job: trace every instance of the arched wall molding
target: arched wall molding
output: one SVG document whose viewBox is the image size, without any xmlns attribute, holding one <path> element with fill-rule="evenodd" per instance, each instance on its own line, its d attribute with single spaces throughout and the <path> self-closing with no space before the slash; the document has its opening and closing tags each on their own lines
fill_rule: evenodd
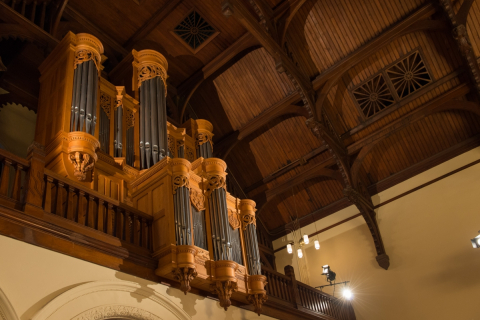
<svg viewBox="0 0 480 320">
<path fill-rule="evenodd" d="M 14 309 L 6 295 L 0 287 L 0 320 L 19 320 Z"/>
<path fill-rule="evenodd" d="M 190 320 L 191 318 L 186 312 L 162 294 L 150 288 L 146 288 L 137 283 L 126 281 L 95 281 L 80 285 L 69 290 L 60 295 L 51 301 L 40 310 L 35 315 L 31 320 L 46 320 L 53 319 L 54 314 L 81 304 L 82 312 L 74 315 L 70 319 L 80 320 L 89 319 L 108 319 L 114 317 L 128 317 L 132 319 L 150 320 L 169 319 Z M 156 316 L 151 310 L 145 310 L 132 305 L 138 304 L 137 299 L 131 294 L 134 294 L 141 297 L 143 305 L 147 305 L 144 300 L 148 300 L 154 304 L 158 310 L 162 312 L 162 316 L 166 316 L 170 313 L 168 318 Z M 116 299 L 122 293 L 130 293 L 128 300 L 120 305 Z M 99 292 L 105 297 L 105 301 L 99 302 L 93 299 Z M 84 316 L 97 314 L 105 316 L 102 318 L 85 318 Z M 108 298 L 106 293 L 112 293 Z M 138 317 L 143 315 L 143 319 Z M 91 297 L 92 299 L 84 299 Z"/>
<path fill-rule="evenodd" d="M 107 305 L 105 306 L 101 306 L 94 308 L 88 310 L 73 318 L 73 320 L 91 320 L 112 319 L 116 319 L 121 318 L 139 320 L 161 320 L 163 319 L 149 312 L 139 308 L 130 306 L 120 305 Z"/>
</svg>

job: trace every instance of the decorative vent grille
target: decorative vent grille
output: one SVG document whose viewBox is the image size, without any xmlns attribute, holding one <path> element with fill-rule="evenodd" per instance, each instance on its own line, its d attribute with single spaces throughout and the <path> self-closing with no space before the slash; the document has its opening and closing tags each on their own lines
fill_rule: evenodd
<svg viewBox="0 0 480 320">
<path fill-rule="evenodd" d="M 386 72 L 396 91 L 399 98 L 401 99 L 407 96 L 421 88 L 432 82 L 432 79 L 418 51 L 416 51 L 407 57 L 386 70 Z"/>
<path fill-rule="evenodd" d="M 382 74 L 380 74 L 369 80 L 357 88 L 353 91 L 353 95 L 362 111 L 367 118 L 372 116 L 381 111 L 387 107 L 395 103 L 395 100 Z"/>
<path fill-rule="evenodd" d="M 173 31 L 176 35 L 182 39 L 189 47 L 195 51 L 199 50 L 204 43 L 208 39 L 216 33 L 215 29 L 202 17 L 199 15 L 197 11 L 193 10 L 178 24 Z"/>
</svg>

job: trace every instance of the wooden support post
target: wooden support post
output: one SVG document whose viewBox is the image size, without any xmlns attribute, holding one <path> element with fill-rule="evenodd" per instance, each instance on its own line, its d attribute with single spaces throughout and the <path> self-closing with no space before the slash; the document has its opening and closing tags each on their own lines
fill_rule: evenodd
<svg viewBox="0 0 480 320">
<path fill-rule="evenodd" d="M 292 301 L 291 301 L 297 309 L 301 308 L 302 306 L 300 299 L 300 296 L 296 279 L 293 267 L 289 265 L 288 265 L 284 267 L 284 269 L 285 275 L 291 279 L 291 286 L 290 290 L 292 299 Z"/>
</svg>

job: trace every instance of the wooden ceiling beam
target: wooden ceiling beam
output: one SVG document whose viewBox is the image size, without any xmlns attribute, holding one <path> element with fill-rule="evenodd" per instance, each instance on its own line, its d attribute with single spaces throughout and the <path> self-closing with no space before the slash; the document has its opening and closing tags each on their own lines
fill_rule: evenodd
<svg viewBox="0 0 480 320">
<path fill-rule="evenodd" d="M 160 8 L 152 15 L 150 19 L 145 22 L 123 45 L 128 51 L 132 50 L 137 42 L 147 37 L 165 18 L 181 4 L 183 0 L 168 0 L 165 5 Z"/>
<path fill-rule="evenodd" d="M 452 4 L 450 0 L 438 0 L 445 12 L 453 29 L 452 32 L 454 38 L 457 42 L 458 48 L 463 57 L 464 63 L 468 66 L 470 73 L 472 82 L 476 87 L 477 95 L 480 95 L 480 68 L 469 37 L 466 26 L 467 17 L 473 3 L 473 0 L 467 0 L 463 2 L 457 14 L 455 14 Z"/>
</svg>

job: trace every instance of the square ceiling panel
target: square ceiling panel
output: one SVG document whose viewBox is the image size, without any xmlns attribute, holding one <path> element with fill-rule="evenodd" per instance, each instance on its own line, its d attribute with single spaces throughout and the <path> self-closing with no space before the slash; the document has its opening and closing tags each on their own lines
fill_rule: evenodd
<svg viewBox="0 0 480 320">
<path fill-rule="evenodd" d="M 211 24 L 203 18 L 200 14 L 196 9 L 192 9 L 178 24 L 171 33 L 194 54 L 196 53 L 212 40 L 219 34 Z"/>
</svg>

